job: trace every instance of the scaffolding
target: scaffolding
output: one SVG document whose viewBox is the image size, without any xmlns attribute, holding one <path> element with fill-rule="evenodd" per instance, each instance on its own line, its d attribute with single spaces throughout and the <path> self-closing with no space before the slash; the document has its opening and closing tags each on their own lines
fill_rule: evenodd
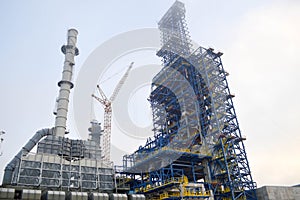
<svg viewBox="0 0 300 200">
<path fill-rule="evenodd" d="M 159 22 L 162 46 L 157 55 L 163 59 L 163 69 L 153 78 L 151 92 L 149 100 L 152 108 L 154 137 L 147 140 L 146 144 L 132 154 L 123 156 L 123 171 L 131 180 L 131 188 L 134 192 L 146 194 L 148 199 L 169 199 L 208 198 L 212 196 L 216 199 L 256 199 L 255 190 L 256 186 L 252 179 L 244 145 L 236 115 L 232 100 L 234 96 L 230 92 L 226 78 L 229 74 L 224 70 L 221 59 L 222 53 L 215 53 L 213 49 L 200 47 L 193 51 L 185 20 L 185 12 L 184 5 L 177 0 Z"/>
</svg>

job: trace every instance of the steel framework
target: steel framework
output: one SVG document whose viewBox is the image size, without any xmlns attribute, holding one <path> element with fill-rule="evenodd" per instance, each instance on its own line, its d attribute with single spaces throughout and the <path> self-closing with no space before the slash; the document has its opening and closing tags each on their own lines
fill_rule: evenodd
<svg viewBox="0 0 300 200">
<path fill-rule="evenodd" d="M 145 146 L 141 147 L 131 155 L 125 155 L 123 159 L 124 174 L 128 175 L 133 181 L 129 182 L 134 192 L 147 194 L 148 199 L 160 199 L 205 198 L 212 196 L 216 199 L 256 199 L 255 191 L 256 186 L 252 179 L 244 145 L 236 115 L 232 100 L 234 96 L 230 92 L 226 78 L 229 74 L 224 70 L 221 59 L 222 53 L 215 53 L 212 48 L 207 49 L 200 47 L 193 51 L 185 20 L 185 9 L 183 3 L 176 1 L 163 17 L 158 24 L 161 32 L 162 47 L 156 54 L 163 59 L 164 68 L 153 78 L 152 91 L 149 99 L 152 109 L 154 138 L 149 138 Z"/>
</svg>

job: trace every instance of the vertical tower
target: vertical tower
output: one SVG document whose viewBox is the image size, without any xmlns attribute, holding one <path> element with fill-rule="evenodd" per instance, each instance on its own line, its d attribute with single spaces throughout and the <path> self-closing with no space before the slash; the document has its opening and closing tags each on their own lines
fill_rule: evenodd
<svg viewBox="0 0 300 200">
<path fill-rule="evenodd" d="M 191 41 L 187 27 L 185 19 L 185 8 L 183 2 L 176 1 L 172 6 L 165 14 L 159 22 L 158 27 L 160 31 L 162 47 L 161 48 L 157 55 L 163 58 L 164 65 L 167 65 L 176 55 L 180 55 L 186 57 L 190 55 L 191 51 Z"/>
<path fill-rule="evenodd" d="M 91 126 L 92 127 L 88 128 L 90 139 L 88 140 L 93 141 L 96 143 L 96 147 L 99 149 L 101 148 L 100 144 L 102 132 L 103 132 L 101 125 L 97 120 L 92 120 L 91 122 Z"/>
<path fill-rule="evenodd" d="M 161 34 L 162 48 L 156 53 L 163 60 L 163 68 L 153 79 L 150 100 L 153 116 L 154 138 L 148 140 L 145 146 L 138 149 L 134 154 L 124 156 L 124 168 L 132 175 L 139 177 L 133 186 L 134 189 L 147 194 L 148 198 L 171 199 L 194 198 L 208 198 L 212 196 L 216 199 L 256 199 L 255 190 L 256 186 L 252 179 L 244 145 L 236 115 L 232 100 L 234 96 L 230 92 L 226 76 L 229 74 L 224 70 L 221 59 L 222 53 L 215 53 L 213 49 L 200 47 L 195 50 L 191 49 L 191 43 L 185 21 L 185 9 L 183 3 L 176 1 L 158 23 Z"/>
<path fill-rule="evenodd" d="M 72 79 L 73 71 L 73 67 L 75 64 L 74 57 L 80 54 L 76 46 L 78 32 L 74 29 L 70 29 L 68 30 L 67 39 L 67 45 L 63 45 L 61 49 L 64 54 L 65 54 L 65 58 L 62 76 L 62 80 L 58 82 L 58 86 L 60 87 L 59 95 L 57 99 L 57 106 L 55 124 L 55 135 L 63 137 L 65 135 L 66 129 L 66 125 L 68 110 L 69 99 L 70 91 L 73 87 Z"/>
</svg>

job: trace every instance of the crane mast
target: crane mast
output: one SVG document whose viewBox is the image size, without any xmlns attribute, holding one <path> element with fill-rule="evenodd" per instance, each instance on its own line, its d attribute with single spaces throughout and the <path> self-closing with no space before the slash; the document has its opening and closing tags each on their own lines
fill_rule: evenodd
<svg viewBox="0 0 300 200">
<path fill-rule="evenodd" d="M 92 94 L 92 97 L 96 99 L 103 106 L 104 110 L 104 133 L 102 139 L 102 145 L 103 159 L 109 161 L 110 161 L 110 153 L 111 133 L 111 128 L 112 108 L 112 104 L 116 98 L 118 94 L 126 80 L 133 65 L 133 61 L 129 66 L 125 73 L 116 86 L 110 98 L 108 99 L 103 91 L 100 87 L 101 86 L 97 85 L 97 89 L 100 96 L 95 96 L 97 95 Z"/>
</svg>

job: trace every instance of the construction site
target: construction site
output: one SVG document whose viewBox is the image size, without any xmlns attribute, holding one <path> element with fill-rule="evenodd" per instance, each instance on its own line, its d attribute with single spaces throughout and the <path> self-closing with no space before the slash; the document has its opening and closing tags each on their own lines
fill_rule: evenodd
<svg viewBox="0 0 300 200">
<path fill-rule="evenodd" d="M 80 54 L 76 45 L 78 32 L 74 29 L 67 30 L 67 44 L 62 46 L 61 50 L 65 57 L 61 81 L 58 82 L 59 94 L 56 100 L 55 119 L 55 126 L 46 129 L 38 130 L 13 159 L 6 166 L 0 191 L 0 199 L 65 200 L 144 200 L 206 199 L 212 200 L 300 199 L 300 192 L 299 187 L 291 188 L 264 188 L 257 189 L 256 183 L 252 177 L 244 143 L 246 136 L 242 136 L 233 102 L 235 95 L 231 93 L 227 78 L 230 74 L 224 69 L 221 58 L 222 53 L 210 48 L 201 47 L 193 48 L 185 18 L 185 8 L 183 3 L 176 1 L 163 16 L 158 23 L 161 39 L 161 47 L 156 54 L 162 61 L 162 68 L 156 76 L 152 77 L 151 92 L 148 99 L 152 112 L 152 128 L 153 136 L 147 140 L 145 144 L 130 154 L 122 156 L 122 166 L 116 166 L 111 160 L 111 137 L 112 105 L 127 78 L 134 63 L 129 64 L 127 70 L 108 99 L 100 85 L 95 86 L 97 93 L 91 94 L 96 103 L 100 103 L 104 109 L 104 122 L 100 123 L 96 120 L 92 120 L 89 129 L 89 139 L 85 140 L 68 138 L 66 125 L 69 106 L 69 98 L 72 88 L 77 84 L 72 82 L 76 56 Z"/>
</svg>

